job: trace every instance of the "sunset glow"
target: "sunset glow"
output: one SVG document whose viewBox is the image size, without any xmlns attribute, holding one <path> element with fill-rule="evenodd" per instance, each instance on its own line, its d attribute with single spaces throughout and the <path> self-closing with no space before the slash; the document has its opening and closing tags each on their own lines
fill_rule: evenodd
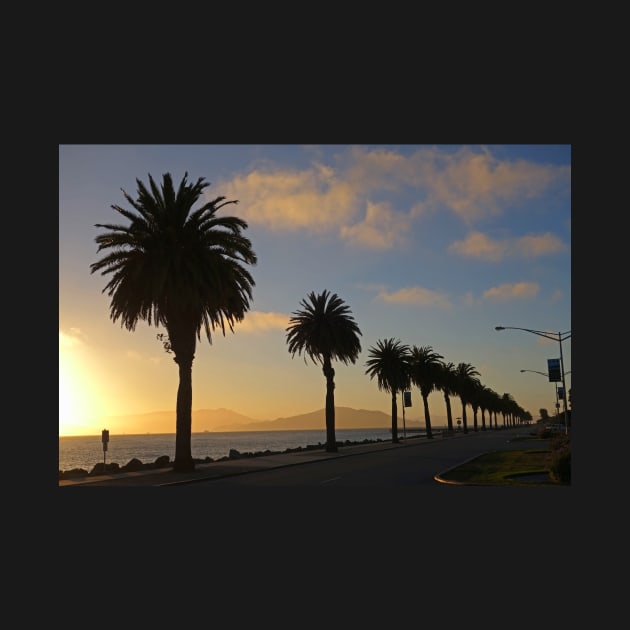
<svg viewBox="0 0 630 630">
<path fill-rule="evenodd" d="M 63 354 L 60 349 L 59 364 L 59 435 L 75 435 L 88 434 L 92 433 L 92 427 L 86 423 L 85 419 L 89 414 L 89 406 L 84 401 L 83 390 L 76 372 L 71 365 L 71 359 Z"/>
<path fill-rule="evenodd" d="M 101 429 L 98 418 L 103 407 L 98 387 L 97 371 L 95 371 L 89 358 L 86 354 L 84 345 L 78 333 L 75 329 L 68 334 L 59 333 L 59 435 L 96 435 Z"/>
<path fill-rule="evenodd" d="M 450 363 L 468 362 L 478 370 L 482 384 L 501 394 L 508 393 L 536 420 L 541 407 L 554 411 L 556 389 L 545 379 L 521 370 L 545 371 L 548 359 L 559 357 L 557 343 L 543 343 L 533 335 L 517 331 L 495 332 L 496 324 L 555 332 L 571 330 L 571 145 L 321 145 L 59 145 L 59 435 L 97 435 L 102 429 L 130 433 L 176 431 L 172 414 L 161 424 L 126 423 L 111 417 L 175 411 L 179 368 L 156 335 L 166 332 L 141 320 L 132 332 L 110 319 L 110 298 L 103 290 L 109 279 L 89 270 L 98 257 L 95 224 L 127 223 L 111 206 L 132 209 L 120 189 L 137 199 L 137 181 L 170 173 L 177 183 L 187 171 L 190 179 L 207 178 L 206 202 L 219 196 L 238 201 L 221 212 L 247 220 L 246 234 L 259 261 L 251 270 L 255 283 L 251 308 L 233 330 L 214 330 L 209 344 L 203 329 L 195 351 L 192 374 L 193 410 L 230 409 L 253 420 L 270 420 L 318 411 L 325 406 L 326 383 L 321 367 L 288 354 L 285 329 L 292 314 L 310 291 L 331 290 L 348 305 L 362 333 L 360 356 L 354 365 L 335 365 L 335 405 L 391 413 L 391 399 L 365 375 L 368 350 L 379 339 L 394 337 L 409 345 L 430 345 Z M 446 413 L 443 395 L 437 391 L 428 398 L 433 423 L 442 424 Z M 423 421 L 422 399 L 415 388 L 407 420 Z M 563 346 L 565 370 L 571 371 L 571 340 Z M 453 399 L 453 415 L 461 415 L 460 401 Z"/>
</svg>

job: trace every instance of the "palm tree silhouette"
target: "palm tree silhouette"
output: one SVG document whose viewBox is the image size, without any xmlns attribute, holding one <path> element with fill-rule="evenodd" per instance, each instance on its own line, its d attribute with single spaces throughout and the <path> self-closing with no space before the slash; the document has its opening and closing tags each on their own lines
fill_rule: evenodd
<svg viewBox="0 0 630 630">
<path fill-rule="evenodd" d="M 517 407 L 515 400 L 510 393 L 504 393 L 501 398 L 501 411 L 503 418 L 503 427 L 512 426 L 514 414 Z"/>
<path fill-rule="evenodd" d="M 487 430 L 487 428 L 491 429 L 491 411 L 493 406 L 494 398 L 496 394 L 492 389 L 482 384 L 480 395 L 481 423 L 481 430 L 483 431 Z M 488 414 L 490 425 L 489 427 L 486 426 L 486 411 Z"/>
<path fill-rule="evenodd" d="M 228 204 L 237 203 L 220 196 L 192 211 L 208 185 L 202 177 L 195 183 L 188 183 L 186 172 L 176 192 L 170 173 L 165 173 L 160 190 L 149 174 L 149 189 L 137 178 L 137 200 L 133 200 L 123 189 L 123 195 L 136 212 L 114 205 L 110 206 L 131 223 L 127 226 L 112 224 L 95 224 L 99 228 L 110 230 L 97 236 L 98 252 L 108 249 L 110 253 L 91 265 L 91 273 L 98 271 L 112 276 L 103 290 L 111 297 L 110 317 L 114 323 L 120 319 L 122 326 L 133 332 L 139 320 L 146 320 L 149 326 L 164 326 L 168 336 L 159 335 L 167 352 L 172 352 L 179 371 L 179 382 L 176 405 L 176 438 L 174 470 L 180 472 L 195 470 L 191 450 L 192 368 L 197 342 L 204 327 L 208 342 L 212 344 L 211 331 L 219 328 L 225 337 L 226 323 L 233 333 L 234 322 L 242 321 L 249 306 L 255 282 L 244 264 L 254 265 L 258 262 L 250 241 L 242 233 L 248 226 L 244 220 L 232 216 L 220 217 L 216 213 Z"/>
<path fill-rule="evenodd" d="M 372 380 L 376 376 L 379 390 L 383 390 L 391 393 L 392 433 L 392 443 L 398 443 L 397 424 L 397 393 L 408 388 L 410 384 L 409 367 L 409 347 L 392 338 L 378 340 L 375 346 L 369 348 L 369 357 L 366 363 L 367 368 L 366 372 Z"/>
<path fill-rule="evenodd" d="M 299 310 L 293 313 L 288 327 L 286 339 L 289 351 L 292 355 L 304 353 L 304 358 L 309 357 L 316 364 L 321 364 L 326 381 L 326 404 L 325 409 L 326 431 L 326 451 L 331 452 L 337 451 L 335 432 L 334 378 L 335 372 L 332 366 L 332 360 L 338 360 L 346 364 L 355 363 L 361 350 L 359 337 L 362 333 L 350 313 L 350 308 L 337 295 L 325 290 L 321 294 L 310 293 L 307 300 L 301 300 L 300 304 L 303 310 Z"/>
<path fill-rule="evenodd" d="M 455 371 L 457 385 L 456 389 L 462 405 L 462 412 L 463 432 L 468 433 L 466 407 L 470 402 L 473 396 L 477 381 L 476 376 L 480 375 L 475 367 L 468 363 L 461 362 L 456 366 Z"/>
<path fill-rule="evenodd" d="M 457 379 L 455 371 L 455 365 L 451 362 L 443 363 L 438 367 L 436 377 L 436 388 L 442 391 L 444 397 L 447 413 L 447 424 L 449 433 L 453 431 L 453 423 L 450 397 L 457 395 Z"/>
<path fill-rule="evenodd" d="M 483 391 L 483 385 L 478 379 L 471 381 L 471 386 L 469 400 L 473 413 L 473 429 L 476 433 L 478 430 L 478 413 L 481 406 Z"/>
<path fill-rule="evenodd" d="M 411 382 L 419 387 L 421 395 L 423 401 L 427 439 L 433 439 L 428 399 L 429 394 L 435 390 L 439 375 L 438 371 L 444 357 L 433 350 L 432 346 L 423 346 L 419 347 L 414 345 L 411 349 L 410 354 L 410 374 Z"/>
</svg>

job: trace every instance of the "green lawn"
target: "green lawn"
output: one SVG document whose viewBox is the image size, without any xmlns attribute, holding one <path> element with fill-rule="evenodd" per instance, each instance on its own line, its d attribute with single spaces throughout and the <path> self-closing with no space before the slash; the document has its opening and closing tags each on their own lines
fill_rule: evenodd
<svg viewBox="0 0 630 630">
<path fill-rule="evenodd" d="M 529 450 L 504 451 L 488 453 L 478 457 L 441 475 L 440 478 L 448 482 L 469 484 L 510 486 L 535 485 L 565 485 L 556 482 L 551 479 L 528 479 L 529 475 L 536 474 L 545 475 L 549 472 L 550 450 L 527 449 Z"/>
</svg>

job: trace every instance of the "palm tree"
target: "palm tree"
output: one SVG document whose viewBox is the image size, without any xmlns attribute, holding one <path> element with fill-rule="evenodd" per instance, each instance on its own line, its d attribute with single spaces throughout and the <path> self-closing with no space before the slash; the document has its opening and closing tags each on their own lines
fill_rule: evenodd
<svg viewBox="0 0 630 630">
<path fill-rule="evenodd" d="M 501 397 L 497 392 L 493 391 L 492 394 L 492 399 L 491 404 L 492 414 L 494 417 L 494 427 L 493 425 L 494 430 L 499 430 L 498 419 L 498 415 L 502 407 L 502 401 Z M 490 425 L 492 428 L 492 421 L 490 421 Z"/>
<path fill-rule="evenodd" d="M 502 397 L 502 411 L 504 419 L 504 426 L 506 422 L 507 417 L 507 425 L 511 427 L 516 426 L 524 414 L 524 410 L 520 407 L 512 395 L 508 393 L 504 393 Z"/>
<path fill-rule="evenodd" d="M 317 295 L 312 291 L 308 296 L 308 300 L 301 300 L 300 305 L 304 308 L 293 313 L 287 330 L 286 339 L 289 351 L 292 355 L 304 353 L 304 358 L 309 357 L 315 364 L 321 363 L 326 381 L 326 403 L 325 410 L 326 432 L 326 450 L 334 453 L 337 449 L 335 433 L 334 377 L 335 373 L 331 362 L 336 359 L 346 364 L 355 363 L 361 350 L 359 337 L 362 333 L 350 313 L 350 308 L 337 295 L 325 290 Z"/>
<path fill-rule="evenodd" d="M 495 399 L 497 395 L 495 391 L 486 386 L 482 386 L 480 402 L 481 412 L 481 430 L 484 431 L 492 428 L 492 419 L 491 415 L 495 403 Z M 488 413 L 489 427 L 486 426 L 486 411 Z"/>
<path fill-rule="evenodd" d="M 469 363 L 460 362 L 455 369 L 455 373 L 457 385 L 456 389 L 462 405 L 462 412 L 463 432 L 468 433 L 466 407 L 469 403 L 472 397 L 473 390 L 475 386 L 476 378 L 480 373 Z"/>
<path fill-rule="evenodd" d="M 512 395 L 508 393 L 504 393 L 501 398 L 501 413 L 503 417 L 503 426 L 505 427 L 511 425 L 510 419 L 515 405 L 515 401 Z"/>
<path fill-rule="evenodd" d="M 476 433 L 478 430 L 478 413 L 482 403 L 484 386 L 482 384 L 478 379 L 472 379 L 469 402 L 473 411 L 473 429 Z"/>
<path fill-rule="evenodd" d="M 228 204 L 237 203 L 220 196 L 193 210 L 208 185 L 202 177 L 195 183 L 188 183 L 186 172 L 176 192 L 170 173 L 165 173 L 160 190 L 149 174 L 149 189 L 136 178 L 138 196 L 135 200 L 123 190 L 124 197 L 134 210 L 128 210 L 116 205 L 110 206 L 129 221 L 131 225 L 95 224 L 109 231 L 97 236 L 98 252 L 109 249 L 110 253 L 91 265 L 91 273 L 112 274 L 103 291 L 111 295 L 110 318 L 130 331 L 134 330 L 139 320 L 146 320 L 149 326 L 164 326 L 168 336 L 159 335 L 167 352 L 173 352 L 179 373 L 176 407 L 176 437 L 174 470 L 183 472 L 196 469 L 191 453 L 192 366 L 197 343 L 204 328 L 208 342 L 212 343 L 211 331 L 219 328 L 225 337 L 226 323 L 233 333 L 234 322 L 242 321 L 248 309 L 255 283 L 245 264 L 255 265 L 258 261 L 249 241 L 242 233 L 248 226 L 244 220 L 230 216 L 218 217 L 217 212 Z"/>
<path fill-rule="evenodd" d="M 366 363 L 367 368 L 366 372 L 372 380 L 376 375 L 379 390 L 383 390 L 391 393 L 392 435 L 392 443 L 398 443 L 397 424 L 397 392 L 406 390 L 410 385 L 409 368 L 409 347 L 392 338 L 378 340 L 375 346 L 369 348 L 369 357 Z"/>
<path fill-rule="evenodd" d="M 457 383 L 455 369 L 455 365 L 451 362 L 443 363 L 438 367 L 437 374 L 436 387 L 443 392 L 447 413 L 447 423 L 449 432 L 453 432 L 453 423 L 450 396 L 457 396 Z"/>
<path fill-rule="evenodd" d="M 423 402 L 427 439 L 433 439 L 428 401 L 429 394 L 435 390 L 439 372 L 438 371 L 444 357 L 433 350 L 432 346 L 426 346 L 418 347 L 414 345 L 410 352 L 410 377 L 413 384 L 419 387 Z"/>
</svg>

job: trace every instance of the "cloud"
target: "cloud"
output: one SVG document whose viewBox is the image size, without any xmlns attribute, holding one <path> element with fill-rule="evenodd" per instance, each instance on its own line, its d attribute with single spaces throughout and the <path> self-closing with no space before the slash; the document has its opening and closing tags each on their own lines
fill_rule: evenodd
<svg viewBox="0 0 630 630">
<path fill-rule="evenodd" d="M 410 220 L 406 215 L 392 211 L 390 204 L 384 203 L 374 203 L 368 202 L 364 220 L 351 226 L 341 226 L 340 231 L 341 238 L 352 244 L 373 249 L 390 249 L 404 244 L 410 228 Z"/>
<path fill-rule="evenodd" d="M 480 232 L 470 232 L 463 241 L 457 241 L 452 243 L 448 248 L 449 252 L 453 252 L 462 256 L 492 261 L 499 261 L 504 257 L 508 249 L 508 245 L 507 241 L 500 242 L 494 241 L 484 234 Z"/>
<path fill-rule="evenodd" d="M 443 308 L 450 308 L 452 305 L 446 294 L 419 287 L 408 287 L 397 290 L 391 294 L 384 290 L 378 293 L 377 298 L 385 302 L 403 304 L 413 304 L 425 306 L 435 306 Z"/>
<path fill-rule="evenodd" d="M 566 250 L 566 245 L 558 238 L 549 233 L 538 235 L 529 235 L 518 238 L 498 240 L 494 240 L 482 232 L 475 231 L 468 234 L 464 240 L 454 242 L 448 247 L 449 252 L 466 257 L 495 262 L 500 261 L 508 257 L 518 257 L 529 258 L 558 253 Z"/>
<path fill-rule="evenodd" d="M 271 312 L 251 311 L 246 313 L 243 321 L 236 323 L 234 327 L 235 333 L 240 331 L 249 333 L 264 332 L 271 330 L 280 330 L 285 331 L 289 323 L 289 315 L 276 312 Z"/>
<path fill-rule="evenodd" d="M 515 239 L 513 250 L 514 254 L 526 257 L 535 257 L 545 255 L 558 253 L 566 250 L 567 246 L 558 238 L 549 233 L 539 235 L 530 235 Z"/>
<path fill-rule="evenodd" d="M 368 196 L 374 192 L 389 191 L 399 191 L 406 186 L 415 187 L 423 182 L 422 173 L 417 160 L 390 149 L 370 149 L 363 147 L 353 147 L 348 153 L 339 156 L 339 164 L 346 178 L 355 189 L 364 191 Z M 427 149 L 423 149 L 421 155 L 426 155 Z"/>
<path fill-rule="evenodd" d="M 59 347 L 64 349 L 75 348 L 84 344 L 83 338 L 82 340 L 83 335 L 80 329 L 75 328 L 71 328 L 68 333 L 59 330 Z"/>
<path fill-rule="evenodd" d="M 336 177 L 332 168 L 316 163 L 312 169 L 300 171 L 283 170 L 271 171 L 253 171 L 248 174 L 221 185 L 222 194 L 228 199 L 238 199 L 239 205 L 233 207 L 233 212 L 252 224 L 263 225 L 273 230 L 294 230 L 307 228 L 319 231 L 331 230 L 350 221 L 356 212 L 357 204 L 356 194 L 349 185 Z"/>
<path fill-rule="evenodd" d="M 502 214 L 502 210 L 505 205 L 516 203 L 523 199 L 535 198 L 548 191 L 550 187 L 559 183 L 569 190 L 570 169 L 566 167 L 557 167 L 530 163 L 523 160 L 512 162 L 502 162 L 493 157 L 487 149 L 479 153 L 467 148 L 463 148 L 452 155 L 436 161 L 429 167 L 433 172 L 434 182 L 430 189 L 432 201 L 442 203 L 451 209 L 464 220 L 470 223 L 485 217 Z"/>
<path fill-rule="evenodd" d="M 249 172 L 217 185 L 226 199 L 240 201 L 230 209 L 253 225 L 260 225 L 272 230 L 311 230 L 317 232 L 338 232 L 341 238 L 355 244 L 379 248 L 394 247 L 399 241 L 398 231 L 403 223 L 439 211 L 451 211 L 469 224 L 482 219 L 503 214 L 507 207 L 551 192 L 569 196 L 571 167 L 529 163 L 525 160 L 503 161 L 495 157 L 487 147 L 440 148 L 420 145 L 399 150 L 358 146 L 340 148 L 334 156 L 334 164 L 324 163 L 321 158 L 316 161 L 317 147 L 311 147 L 305 152 L 313 157 L 311 165 L 301 170 L 275 166 L 269 162 L 255 164 Z M 396 214 L 392 209 L 376 202 L 382 194 L 405 194 L 408 213 Z M 388 223 L 385 219 L 396 220 L 386 235 L 379 237 L 378 230 Z M 361 212 L 365 207 L 365 218 L 357 224 L 352 223 Z"/>
<path fill-rule="evenodd" d="M 347 170 L 348 180 L 368 191 L 396 191 L 405 188 L 419 196 L 413 205 L 412 216 L 419 216 L 431 210 L 448 209 L 469 223 L 488 217 L 502 214 L 506 206 L 540 196 L 554 188 L 566 195 L 570 194 L 570 167 L 536 164 L 524 160 L 512 161 L 502 161 L 494 157 L 488 148 L 461 147 L 456 149 L 421 146 L 416 150 L 404 155 L 390 150 L 354 148 L 351 153 L 352 163 Z"/>
<path fill-rule="evenodd" d="M 508 284 L 504 284 L 488 289 L 483 293 L 483 297 L 487 299 L 500 300 L 523 299 L 534 297 L 538 294 L 539 286 L 537 283 L 525 282 L 518 282 L 520 283 Z"/>
</svg>

